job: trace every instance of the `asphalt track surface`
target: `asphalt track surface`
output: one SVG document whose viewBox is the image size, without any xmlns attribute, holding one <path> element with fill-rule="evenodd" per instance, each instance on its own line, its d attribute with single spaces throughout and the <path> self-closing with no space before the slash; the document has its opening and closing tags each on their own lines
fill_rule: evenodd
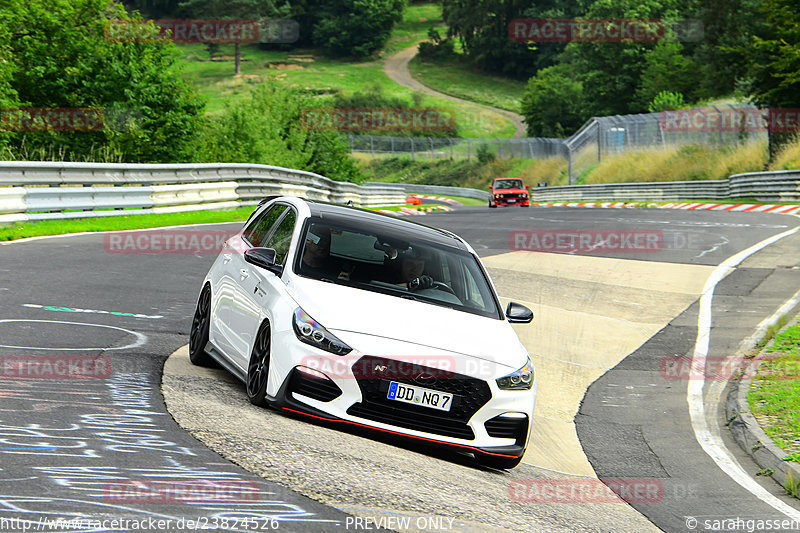
<svg viewBox="0 0 800 533">
<path fill-rule="evenodd" d="M 263 478 L 250 473 L 207 449 L 175 424 L 166 411 L 159 390 L 162 364 L 168 355 L 185 344 L 200 282 L 214 258 L 214 254 L 111 253 L 103 234 L 32 240 L 0 247 L 0 355 L 2 362 L 0 429 L 0 531 L 24 530 L 14 519 L 42 524 L 55 518 L 145 520 L 141 529 L 194 530 L 177 521 L 190 519 L 213 530 L 269 530 L 276 523 L 283 531 L 332 531 L 348 529 L 354 517 Z M 688 421 L 685 382 L 664 380 L 655 361 L 691 352 L 696 332 L 696 303 L 590 388 L 575 422 L 585 451 L 600 479 L 626 478 L 657 479 L 665 488 L 659 501 L 632 505 L 664 531 L 703 530 L 703 518 L 781 518 L 780 514 L 745 491 L 716 466 L 698 446 Z M 425 223 L 457 231 L 484 257 L 510 251 L 512 232 L 531 229 L 628 229 L 661 231 L 664 245 L 655 253 L 589 252 L 594 255 L 687 264 L 716 265 L 740 250 L 798 225 L 797 218 L 776 215 L 655 210 L 530 209 L 474 207 L 425 217 Z M 798 243 L 786 240 L 780 253 L 761 252 L 719 284 L 715 306 L 710 355 L 729 353 L 800 286 Z M 530 521 L 552 530 L 569 530 L 569 522 L 554 519 L 566 507 L 529 508 Z M 56 357 L 87 366 L 86 378 L 54 378 L 45 365 Z M 171 487 L 173 497 L 147 499 L 131 487 Z M 50 531 L 131 530 L 131 525 L 107 523 L 96 529 L 68 526 Z M 758 470 L 730 441 L 726 444 L 749 473 Z M 789 501 L 770 479 L 759 480 L 776 497 Z M 626 531 L 624 524 L 598 523 L 590 529 Z M 701 520 L 695 529 L 687 528 L 686 516 Z M 150 525 L 159 520 L 173 520 L 167 528 Z M 215 228 L 233 232 L 236 226 L 226 225 Z"/>
</svg>

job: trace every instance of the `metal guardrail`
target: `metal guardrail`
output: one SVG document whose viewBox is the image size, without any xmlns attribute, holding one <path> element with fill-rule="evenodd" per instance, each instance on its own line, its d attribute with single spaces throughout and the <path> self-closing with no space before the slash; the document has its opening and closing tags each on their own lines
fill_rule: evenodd
<svg viewBox="0 0 800 533">
<path fill-rule="evenodd" d="M 532 201 L 610 201 L 633 200 L 659 200 L 670 201 L 696 199 L 721 200 L 743 198 L 751 198 L 761 202 L 800 202 L 800 170 L 788 170 L 786 171 L 760 172 L 733 175 L 724 180 L 706 180 L 665 182 L 583 185 L 536 188 L 530 188 Z"/>
<path fill-rule="evenodd" d="M 370 182 L 365 185 L 372 186 L 382 186 L 387 187 L 408 193 L 420 193 L 432 195 L 447 196 L 458 196 L 482 200 L 488 202 L 490 196 L 490 192 L 476 189 L 459 187 L 426 185 L 389 183 Z"/>
<path fill-rule="evenodd" d="M 542 202 L 557 201 L 623 201 L 627 200 L 674 201 L 695 199 L 718 200 L 749 198 L 764 202 L 800 202 L 800 170 L 779 171 L 738 174 L 724 180 L 700 180 L 690 181 L 583 185 L 546 187 L 533 187 L 529 189 L 532 201 Z M 450 195 L 468 197 L 488 201 L 490 192 L 476 189 L 442 186 L 385 183 L 381 185 L 398 189 L 408 193 L 416 192 L 435 195 Z"/>
<path fill-rule="evenodd" d="M 268 195 L 289 195 L 342 204 L 352 201 L 354 205 L 363 207 L 404 204 L 405 195 L 398 189 L 381 185 L 361 186 L 352 183 L 335 181 L 314 173 L 264 165 L 234 164 L 126 164 L 43 162 L 0 162 L 0 222 L 189 211 L 196 210 L 232 208 L 253 203 Z"/>
</svg>

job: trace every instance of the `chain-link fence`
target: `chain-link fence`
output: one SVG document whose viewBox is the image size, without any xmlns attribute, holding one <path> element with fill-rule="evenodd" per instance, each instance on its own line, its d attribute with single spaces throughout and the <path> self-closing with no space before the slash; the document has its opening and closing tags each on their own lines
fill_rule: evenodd
<svg viewBox="0 0 800 533">
<path fill-rule="evenodd" d="M 570 184 L 574 184 L 577 176 L 606 157 L 632 150 L 659 147 L 670 147 L 690 144 L 723 146 L 753 141 L 767 141 L 768 134 L 764 119 L 768 110 L 760 110 L 748 104 L 737 104 L 643 114 L 609 116 L 592 118 L 570 137 L 564 140 L 568 153 Z"/>
<path fill-rule="evenodd" d="M 347 135 L 346 140 L 352 152 L 368 154 L 371 158 L 404 156 L 415 160 L 420 159 L 428 160 L 443 159 L 468 159 L 477 157 L 482 153 L 490 153 L 501 159 L 517 158 L 526 159 L 538 159 L 552 157 L 567 157 L 567 151 L 563 139 L 553 138 L 508 138 L 504 139 L 478 138 L 441 138 L 437 137 L 423 138 L 363 135 Z"/>
<path fill-rule="evenodd" d="M 569 184 L 575 184 L 578 176 L 610 155 L 637 149 L 677 146 L 687 144 L 724 146 L 757 140 L 766 142 L 768 134 L 764 119 L 767 110 L 759 110 L 748 104 L 737 104 L 643 114 L 596 117 L 589 120 L 574 134 L 568 138 L 521 138 L 501 139 L 471 138 L 418 138 L 363 135 L 348 135 L 346 139 L 352 151 L 367 154 L 372 158 L 405 156 L 414 159 L 469 159 L 489 152 L 498 158 L 540 159 L 554 157 L 567 159 L 569 169 Z"/>
</svg>

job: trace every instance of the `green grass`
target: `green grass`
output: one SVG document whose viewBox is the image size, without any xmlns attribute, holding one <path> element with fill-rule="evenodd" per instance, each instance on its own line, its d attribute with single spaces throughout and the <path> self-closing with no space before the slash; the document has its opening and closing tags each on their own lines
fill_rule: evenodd
<svg viewBox="0 0 800 533">
<path fill-rule="evenodd" d="M 254 46 L 242 46 L 241 76 L 233 76 L 233 45 L 222 45 L 220 57 L 230 58 L 225 61 L 208 61 L 208 55 L 201 44 L 181 44 L 183 72 L 186 78 L 193 79 L 196 87 L 207 98 L 207 113 L 213 117 L 246 96 L 253 86 L 266 79 L 273 78 L 292 86 L 312 91 L 321 96 L 338 92 L 354 93 L 375 85 L 381 86 L 386 95 L 403 98 L 411 104 L 415 92 L 393 82 L 382 70 L 383 60 L 371 60 L 360 62 L 351 62 L 326 57 L 314 49 L 296 50 L 292 52 L 277 52 L 261 50 Z M 421 106 L 450 109 L 454 113 L 461 137 L 509 138 L 513 136 L 514 130 L 512 124 L 497 114 L 466 103 L 460 103 L 434 96 L 422 96 Z"/>
<path fill-rule="evenodd" d="M 800 325 L 794 325 L 775 336 L 775 341 L 766 351 L 769 355 L 762 362 L 748 394 L 748 399 L 751 410 L 768 436 L 772 438 L 777 445 L 787 453 L 787 459 L 796 461 L 800 456 Z"/>
<path fill-rule="evenodd" d="M 246 221 L 256 206 L 246 206 L 237 209 L 212 211 L 200 211 L 180 213 L 150 214 L 68 219 L 70 220 L 49 220 L 8 224 L 0 224 L 0 241 L 9 241 L 32 237 L 59 235 L 73 233 L 115 231 L 185 225 Z M 407 205 L 403 206 L 387 206 L 368 208 L 374 210 L 380 209 L 397 211 L 402 207 L 418 209 L 429 207 L 425 206 Z"/>
<path fill-rule="evenodd" d="M 524 93 L 526 82 L 482 73 L 465 64 L 451 61 L 447 63 L 431 62 L 416 56 L 409 65 L 409 69 L 413 77 L 425 85 L 442 93 L 518 113 L 520 112 L 520 102 Z"/>
<path fill-rule="evenodd" d="M 30 222 L 14 223 L 10 225 L 0 225 L 0 241 L 6 241 L 30 237 L 86 232 L 93 232 L 151 228 L 179 225 L 245 221 L 254 210 L 254 205 L 231 210 L 207 211 L 200 211 L 181 213 L 150 214 L 86 218 L 79 218 L 67 220 L 50 220 Z"/>
<path fill-rule="evenodd" d="M 436 195 L 444 198 L 448 198 L 459 202 L 464 205 L 469 206 L 485 205 L 486 201 L 473 198 L 457 196 L 449 195 Z M 422 195 L 427 193 L 416 193 Z"/>
<path fill-rule="evenodd" d="M 402 20 L 395 27 L 391 37 L 385 47 L 383 53 L 390 55 L 428 38 L 428 29 L 434 26 L 442 33 L 443 22 L 442 17 L 442 4 L 431 3 L 433 4 L 413 4 L 406 7 Z"/>
<path fill-rule="evenodd" d="M 330 58 L 315 49 L 296 49 L 290 52 L 261 50 L 255 45 L 241 45 L 241 76 L 234 76 L 234 44 L 222 45 L 215 61 L 211 61 L 203 44 L 179 44 L 180 60 L 185 78 L 194 80 L 195 87 L 207 98 L 207 113 L 213 117 L 246 96 L 254 85 L 269 78 L 281 80 L 288 85 L 305 89 L 321 96 L 338 92 L 353 93 L 375 85 L 381 86 L 386 95 L 402 98 L 411 103 L 415 92 L 393 82 L 382 70 L 384 57 L 426 39 L 429 27 L 441 25 L 441 4 L 416 4 L 407 7 L 402 21 L 397 24 L 385 48 L 374 57 L 364 61 L 353 61 Z M 421 106 L 453 110 L 461 137 L 513 138 L 514 126 L 497 114 L 467 103 L 459 103 L 440 97 L 422 96 Z M 484 85 L 492 85 L 484 80 Z"/>
</svg>

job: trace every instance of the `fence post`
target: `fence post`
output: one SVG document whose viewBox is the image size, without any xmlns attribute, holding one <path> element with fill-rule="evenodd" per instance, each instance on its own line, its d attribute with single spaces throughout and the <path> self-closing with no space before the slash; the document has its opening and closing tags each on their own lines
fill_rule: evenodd
<svg viewBox="0 0 800 533">
<path fill-rule="evenodd" d="M 468 150 L 467 157 L 468 161 L 471 157 L 471 147 L 470 140 L 471 139 L 467 138 L 467 146 Z"/>
<path fill-rule="evenodd" d="M 375 158 L 374 149 L 374 138 L 371 134 L 370 136 L 370 146 L 371 158 L 373 159 Z"/>
<path fill-rule="evenodd" d="M 568 168 L 568 181 L 569 185 L 575 185 L 575 179 L 573 165 L 573 153 L 571 147 L 567 144 Z"/>
<path fill-rule="evenodd" d="M 414 146 L 413 137 L 409 137 L 411 144 L 411 158 L 413 162 L 415 159 Z"/>
<path fill-rule="evenodd" d="M 395 153 L 394 144 L 394 140 L 395 140 L 393 136 L 390 137 L 391 141 L 391 152 L 393 158 Z"/>
<path fill-rule="evenodd" d="M 433 161 L 435 158 L 434 150 L 434 146 L 433 141 L 431 137 L 428 138 L 430 144 L 431 150 L 431 160 Z"/>
<path fill-rule="evenodd" d="M 448 138 L 450 147 L 450 158 L 452 161 L 454 156 L 453 153 L 453 140 L 452 138 Z"/>
</svg>

